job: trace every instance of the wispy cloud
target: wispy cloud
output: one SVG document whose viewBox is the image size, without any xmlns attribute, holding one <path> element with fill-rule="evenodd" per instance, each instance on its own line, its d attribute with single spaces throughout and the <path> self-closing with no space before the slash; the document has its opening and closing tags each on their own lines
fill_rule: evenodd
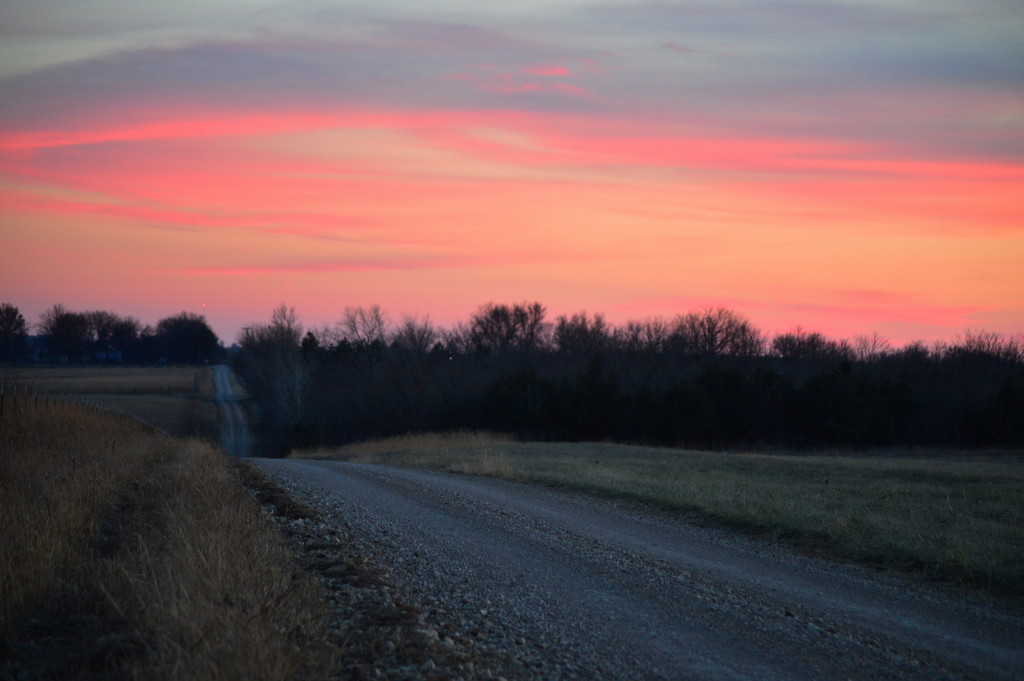
<svg viewBox="0 0 1024 681">
<path fill-rule="evenodd" d="M 171 6 L 104 0 L 74 4 L 40 0 L 10 5 L 0 35 L 0 231 L 26 288 L 52 291 L 42 253 L 50 251 L 64 283 L 86 280 L 117 250 L 104 238 L 130 239 L 133 259 L 146 252 L 167 281 L 220 282 L 229 290 L 267 290 L 260 281 L 306 282 L 308 296 L 328 296 L 325 282 L 344 283 L 349 291 L 381 287 L 396 300 L 485 298 L 510 291 L 600 310 L 604 298 L 648 312 L 699 300 L 745 308 L 767 319 L 863 327 L 869 318 L 936 329 L 1018 308 L 1024 213 L 1024 15 L 1002 0 L 879 3 L 777 0 L 642 2 L 524 2 L 506 6 L 451 0 L 423 9 L 395 0 L 360 5 L 294 1 L 249 3 L 245 12 L 193 0 Z M 111 273 L 110 290 L 128 289 Z"/>
</svg>

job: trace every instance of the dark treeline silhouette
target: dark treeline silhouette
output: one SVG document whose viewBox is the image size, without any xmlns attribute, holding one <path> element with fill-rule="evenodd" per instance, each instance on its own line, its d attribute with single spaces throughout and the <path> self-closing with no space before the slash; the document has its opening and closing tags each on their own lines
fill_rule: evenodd
<svg viewBox="0 0 1024 681">
<path fill-rule="evenodd" d="M 0 361 L 12 362 L 29 360 L 78 363 L 155 363 L 160 362 L 183 363 L 203 363 L 217 360 L 222 354 L 221 343 L 202 315 L 184 312 L 160 320 L 154 329 L 131 316 L 122 316 L 106 311 L 74 312 L 57 303 L 43 312 L 36 327 L 38 335 L 30 336 L 30 327 L 16 306 L 3 302 L 0 306 Z"/>
<path fill-rule="evenodd" d="M 949 343 L 893 348 L 878 335 L 836 340 L 800 329 L 768 338 L 737 312 L 720 308 L 611 326 L 602 316 L 583 312 L 547 321 L 545 308 L 537 303 L 483 305 L 468 321 L 445 330 L 413 316 L 392 324 L 379 307 L 347 309 L 334 326 L 304 331 L 292 308 L 278 307 L 268 324 L 253 324 L 243 335 L 236 367 L 261 404 L 266 428 L 282 449 L 441 429 L 489 428 L 542 440 L 608 440 L 720 448 L 939 446 L 999 446 L 1024 444 L 1024 339 L 974 330 Z"/>
</svg>

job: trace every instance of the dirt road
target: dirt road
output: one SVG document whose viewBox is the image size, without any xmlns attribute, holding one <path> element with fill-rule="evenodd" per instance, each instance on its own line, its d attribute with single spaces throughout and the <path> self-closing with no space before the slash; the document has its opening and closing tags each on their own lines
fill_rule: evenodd
<svg viewBox="0 0 1024 681">
<path fill-rule="evenodd" d="M 259 460 L 256 464 L 295 495 L 324 510 L 331 521 L 345 527 L 369 562 L 386 570 L 406 600 L 421 605 L 427 615 L 424 627 L 444 640 L 468 640 L 506 655 L 505 676 L 544 679 L 1024 679 L 1024 617 L 999 608 L 854 568 L 801 556 L 776 544 L 745 538 L 724 530 L 700 527 L 670 514 L 573 493 L 501 481 L 355 464 L 293 460 Z"/>
<path fill-rule="evenodd" d="M 248 421 L 246 414 L 240 403 L 241 398 L 235 385 L 230 367 L 226 365 L 215 365 L 214 370 L 214 381 L 217 401 L 221 416 L 220 427 L 220 443 L 223 450 L 232 456 L 243 457 L 250 456 L 251 448 L 251 439 Z"/>
</svg>

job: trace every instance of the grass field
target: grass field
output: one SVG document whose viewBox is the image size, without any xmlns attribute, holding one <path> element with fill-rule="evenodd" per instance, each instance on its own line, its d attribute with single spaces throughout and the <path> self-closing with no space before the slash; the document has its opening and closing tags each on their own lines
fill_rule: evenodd
<svg viewBox="0 0 1024 681">
<path fill-rule="evenodd" d="M 208 443 L 165 436 L 127 417 L 100 411 L 79 403 L 25 400 L 14 406 L 8 394 L 0 420 L 0 496 L 5 508 L 0 530 L 0 678 L 233 679 L 323 678 L 333 666 L 333 649 L 325 643 L 329 614 L 314 578 L 297 566 L 282 536 L 240 484 L 226 457 Z"/>
<path fill-rule="evenodd" d="M 871 565 L 892 567 L 943 580 L 951 580 L 1024 603 L 1024 456 L 987 457 L 978 453 L 950 454 L 808 456 L 720 453 L 595 443 L 521 443 L 485 432 L 411 436 L 356 444 L 338 449 L 296 453 L 301 457 L 335 459 L 427 468 L 555 485 L 640 501 L 788 540 L 804 548 Z"/>
<path fill-rule="evenodd" d="M 110 410 L 127 414 L 173 435 L 213 438 L 216 433 L 217 408 L 212 399 L 214 393 L 211 370 L 207 367 L 145 367 L 40 365 L 24 367 L 0 367 L 0 382 L 10 398 L 13 387 L 35 399 L 58 399 L 83 400 Z"/>
<path fill-rule="evenodd" d="M 39 365 L 39 366 L 0 368 L 0 381 L 10 385 L 16 383 L 40 393 L 77 395 L 94 394 L 192 394 L 210 382 L 205 376 L 209 370 L 204 367 L 132 367 L 85 365 Z"/>
</svg>

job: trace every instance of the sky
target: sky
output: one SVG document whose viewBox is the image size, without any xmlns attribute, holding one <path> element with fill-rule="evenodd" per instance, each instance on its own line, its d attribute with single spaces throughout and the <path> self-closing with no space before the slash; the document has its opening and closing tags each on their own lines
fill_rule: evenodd
<svg viewBox="0 0 1024 681">
<path fill-rule="evenodd" d="M 897 343 L 951 339 L 966 329 L 1024 332 L 1024 10 L 1018 0 L 689 0 L 646 2 L 565 0 L 463 1 L 177 0 L 173 3 L 132 0 L 0 0 L 0 301 L 15 304 L 31 323 L 54 302 L 76 311 L 106 309 L 151 323 L 184 310 L 201 313 L 229 345 L 246 323 L 266 321 L 277 304 L 293 305 L 308 327 L 331 323 L 348 307 L 379 304 L 395 318 L 409 312 L 445 326 L 467 319 L 483 302 L 541 301 L 552 316 L 588 310 L 616 323 L 722 305 L 740 312 L 769 334 L 801 327 L 839 337 L 877 332 Z"/>
</svg>

